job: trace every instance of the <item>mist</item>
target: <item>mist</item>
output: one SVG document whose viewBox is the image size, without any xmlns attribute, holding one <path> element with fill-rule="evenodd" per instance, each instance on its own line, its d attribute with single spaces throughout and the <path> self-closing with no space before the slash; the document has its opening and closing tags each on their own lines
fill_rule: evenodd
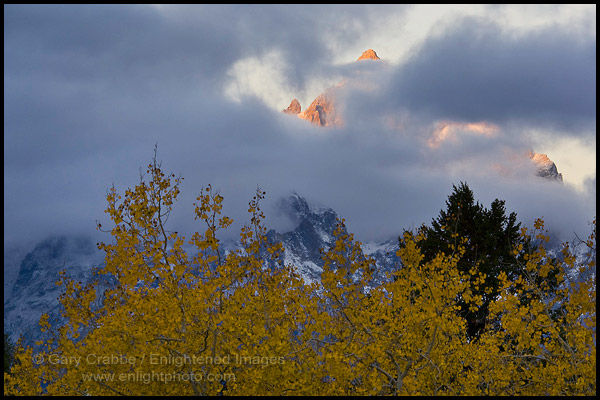
<svg viewBox="0 0 600 400">
<path fill-rule="evenodd" d="M 103 6 L 12 6 L 5 6 L 4 183 L 5 247 L 23 243 L 33 244 L 52 234 L 85 234 L 106 242 L 110 237 L 95 230 L 96 220 L 109 227 L 105 197 L 113 183 L 120 193 L 136 185 L 153 157 L 155 144 L 164 171 L 182 175 L 181 196 L 169 220 L 170 229 L 188 235 L 203 228 L 193 217 L 193 204 L 200 190 L 210 184 L 224 196 L 224 212 L 237 222 L 225 238 L 235 238 L 240 226 L 250 220 L 246 206 L 258 187 L 268 192 L 264 204 L 267 226 L 282 230 L 293 228 L 293 222 L 277 207 L 281 198 L 295 192 L 307 198 L 311 205 L 334 209 L 360 241 L 383 240 L 432 220 L 444 206 L 453 184 L 467 182 L 482 205 L 488 206 L 496 197 L 506 201 L 507 212 L 516 211 L 520 221 L 531 227 L 535 218 L 544 217 L 548 228 L 565 240 L 587 236 L 595 211 L 595 169 L 584 190 L 539 178 L 524 155 L 533 148 L 527 133 L 534 127 L 579 138 L 595 138 L 595 35 L 582 37 L 558 25 L 532 30 L 530 34 L 510 35 L 503 26 L 482 18 L 460 20 L 415 46 L 405 59 L 362 63 L 336 61 L 331 51 L 357 47 L 356 59 L 365 49 L 357 38 L 373 21 L 390 12 L 404 22 L 408 8 L 359 6 L 340 9 L 334 6 L 201 6 L 193 7 Z M 281 112 L 294 97 L 301 98 L 302 108 L 339 79 L 349 81 L 339 95 L 344 127 L 322 128 Z M 475 122 L 493 126 L 489 134 L 481 134 L 468 127 Z M 451 124 L 447 136 L 432 146 L 442 124 Z M 340 30 L 332 30 L 327 15 L 334 15 Z"/>
</svg>

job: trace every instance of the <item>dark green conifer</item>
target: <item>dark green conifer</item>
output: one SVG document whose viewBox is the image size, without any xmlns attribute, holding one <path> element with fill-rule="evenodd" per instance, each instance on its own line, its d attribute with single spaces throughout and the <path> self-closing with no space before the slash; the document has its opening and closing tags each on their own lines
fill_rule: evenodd
<svg viewBox="0 0 600 400">
<path fill-rule="evenodd" d="M 520 237 L 520 224 L 514 211 L 506 216 L 505 201 L 496 199 L 492 202 L 489 210 L 476 201 L 473 193 L 466 183 L 461 182 L 458 187 L 453 184 L 453 191 L 446 202 L 446 210 L 441 210 L 437 219 L 433 219 L 431 225 L 421 227 L 426 238 L 419 243 L 426 262 L 432 260 L 440 251 L 448 255 L 453 254 L 452 245 L 458 245 L 460 238 L 466 239 L 465 252 L 458 264 L 458 268 L 467 275 L 472 268 L 486 275 L 485 283 L 473 292 L 483 297 L 483 304 L 475 311 L 470 311 L 468 306 L 462 299 L 458 300 L 461 306 L 461 315 L 466 319 L 469 338 L 475 338 L 485 326 L 489 312 L 489 304 L 498 292 L 498 276 L 503 270 L 511 279 L 519 274 L 518 260 L 512 252 L 519 244 L 525 244 L 525 240 Z"/>
</svg>

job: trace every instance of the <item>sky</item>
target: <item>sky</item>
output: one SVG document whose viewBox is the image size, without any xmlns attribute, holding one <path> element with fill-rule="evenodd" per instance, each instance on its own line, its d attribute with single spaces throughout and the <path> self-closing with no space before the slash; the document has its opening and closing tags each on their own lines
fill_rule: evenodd
<svg viewBox="0 0 600 400">
<path fill-rule="evenodd" d="M 258 185 L 268 193 L 264 205 L 267 226 L 280 230 L 291 229 L 293 223 L 278 210 L 278 200 L 295 192 L 307 198 L 314 207 L 332 207 L 361 241 L 381 240 L 431 221 L 444 206 L 453 185 L 465 180 L 485 207 L 498 197 L 528 227 L 539 216 L 566 241 L 575 233 L 585 238 L 596 212 L 596 5 L 467 5 L 463 6 L 393 5 L 4 5 L 4 245 L 34 244 L 52 234 L 86 234 L 110 242 L 110 237 L 95 230 L 96 221 L 110 227 L 105 211 L 107 189 L 113 185 L 122 193 L 139 182 L 140 172 L 152 160 L 155 144 L 164 171 L 183 175 L 180 198 L 169 221 L 171 228 L 188 234 L 203 227 L 193 220 L 194 197 L 209 183 L 225 197 L 224 212 L 240 224 L 248 222 L 247 205 Z M 339 99 L 345 125 L 337 128 L 322 128 L 281 112 L 296 97 L 305 109 L 318 94 L 344 80 L 348 83 Z M 545 152 L 565 178 L 563 185 L 536 177 L 524 154 L 528 151 Z M 355 62 L 366 49 L 374 49 L 382 60 Z"/>
</svg>

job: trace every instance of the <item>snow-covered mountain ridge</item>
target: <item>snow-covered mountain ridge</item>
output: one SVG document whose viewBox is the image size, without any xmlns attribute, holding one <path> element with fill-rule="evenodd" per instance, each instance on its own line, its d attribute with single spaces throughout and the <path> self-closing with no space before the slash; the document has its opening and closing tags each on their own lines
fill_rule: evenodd
<svg viewBox="0 0 600 400">
<path fill-rule="evenodd" d="M 49 238 L 37 244 L 33 250 L 25 256 L 20 263 L 18 275 L 9 295 L 4 304 L 4 332 L 9 334 L 14 341 L 21 334 L 31 342 L 42 337 L 38 325 L 39 317 L 44 313 L 48 313 L 52 324 L 60 320 L 60 305 L 58 299 L 64 289 L 56 284 L 60 277 L 59 272 L 66 269 L 69 278 L 86 283 L 97 279 L 99 283 L 98 289 L 101 293 L 113 283 L 111 277 L 97 274 L 97 270 L 103 266 L 104 254 L 98 250 L 91 238 L 58 236 Z M 5 269 L 13 267 L 5 265 Z"/>
</svg>

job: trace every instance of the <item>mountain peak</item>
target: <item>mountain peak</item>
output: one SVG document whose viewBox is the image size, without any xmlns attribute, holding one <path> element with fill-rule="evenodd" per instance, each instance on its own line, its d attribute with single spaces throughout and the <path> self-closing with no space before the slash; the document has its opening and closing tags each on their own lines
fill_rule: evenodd
<svg viewBox="0 0 600 400">
<path fill-rule="evenodd" d="M 358 61 L 367 59 L 378 60 L 380 59 L 377 55 L 375 51 L 373 49 L 369 49 L 365 51 L 364 51 L 360 57 L 356 60 Z"/>
<path fill-rule="evenodd" d="M 287 114 L 296 115 L 300 118 L 320 126 L 337 127 L 343 126 L 343 122 L 342 117 L 336 106 L 337 101 L 337 93 L 346 83 L 345 79 L 337 85 L 328 89 L 317 97 L 303 112 L 297 99 L 293 99 L 288 108 L 282 111 Z M 357 61 L 362 60 L 378 60 L 380 59 L 372 48 L 364 51 Z"/>
<path fill-rule="evenodd" d="M 284 109 L 283 112 L 287 114 L 291 114 L 295 115 L 300 113 L 301 111 L 301 106 L 299 102 L 295 97 L 291 102 L 287 109 Z"/>
<path fill-rule="evenodd" d="M 559 173 L 555 164 L 546 154 L 531 152 L 528 153 L 528 157 L 533 161 L 537 168 L 536 174 L 541 177 L 556 181 L 563 182 L 563 178 L 561 173 Z"/>
<path fill-rule="evenodd" d="M 287 215 L 295 217 L 306 218 L 311 212 L 310 208 L 305 198 L 300 195 L 294 191 L 292 194 L 284 198 L 280 199 L 280 207 Z"/>
<path fill-rule="evenodd" d="M 302 112 L 297 115 L 299 117 L 320 126 L 342 126 L 343 124 L 341 117 L 337 111 L 336 106 L 336 91 L 340 88 L 337 86 L 328 89 L 320 95 Z"/>
</svg>

